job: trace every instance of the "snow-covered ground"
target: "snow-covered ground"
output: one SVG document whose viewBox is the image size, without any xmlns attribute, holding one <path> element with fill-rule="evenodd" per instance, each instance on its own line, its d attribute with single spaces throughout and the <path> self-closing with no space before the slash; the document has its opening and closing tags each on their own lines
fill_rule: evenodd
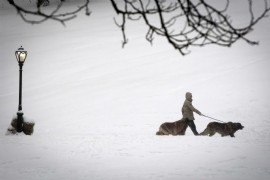
<svg viewBox="0 0 270 180">
<path fill-rule="evenodd" d="M 269 17 L 259 23 L 249 37 L 260 42 L 260 46 L 250 46 L 241 40 L 229 48 L 210 46 L 190 49 L 192 54 L 183 57 L 169 45 L 165 39 L 156 37 L 152 47 L 144 38 L 146 30 L 142 22 L 128 22 L 127 31 L 129 42 L 123 50 L 121 46 L 121 32 L 114 23 L 113 18 L 115 14 L 109 1 L 95 1 L 91 7 L 93 11 L 90 17 L 80 14 L 78 18 L 67 23 L 66 28 L 56 22 L 50 21 L 34 26 L 23 22 L 13 9 L 6 5 L 1 4 L 0 9 L 0 154 L 0 180 L 28 179 L 61 180 L 109 180 L 131 180 L 222 179 L 270 179 L 270 101 L 270 63 L 269 59 L 270 55 L 270 21 Z M 245 128 L 235 133 L 236 138 L 215 136 L 211 137 L 195 137 L 188 128 L 185 136 L 156 136 L 155 134 L 161 123 L 175 121 L 181 118 L 181 108 L 187 91 L 193 92 L 193 105 L 205 114 L 226 121 L 240 122 Z M 17 113 L 19 69 L 14 53 L 21 45 L 29 52 L 23 70 L 23 109 L 25 117 L 36 122 L 34 134 L 30 136 L 4 136 L 12 118 Z M 197 129 L 200 133 L 212 120 L 195 115 Z"/>
</svg>

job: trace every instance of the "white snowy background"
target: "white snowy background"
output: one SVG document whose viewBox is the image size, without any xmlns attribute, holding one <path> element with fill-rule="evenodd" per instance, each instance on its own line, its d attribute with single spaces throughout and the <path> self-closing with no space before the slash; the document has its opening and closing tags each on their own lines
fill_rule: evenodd
<svg viewBox="0 0 270 180">
<path fill-rule="evenodd" d="M 79 17 L 67 23 L 65 28 L 59 22 L 49 21 L 39 25 L 33 25 L 23 22 L 14 9 L 2 0 L 0 4 L 0 180 L 22 179 L 27 180 L 75 180 L 135 180 L 224 179 L 265 180 L 270 178 L 270 62 L 270 35 L 270 19 L 265 17 L 248 37 L 260 41 L 259 46 L 251 46 L 241 40 L 229 48 L 210 46 L 199 48 L 191 48 L 191 54 L 183 57 L 162 38 L 156 37 L 152 46 L 145 40 L 146 29 L 143 22 L 128 22 L 127 27 L 128 44 L 122 49 L 121 44 L 122 38 L 120 29 L 114 24 L 113 17 L 117 17 L 109 1 L 93 1 L 91 6 L 92 14 L 88 17 L 81 13 Z M 245 128 L 235 133 L 236 138 L 215 136 L 211 137 L 195 137 L 188 127 L 185 136 L 156 136 L 155 134 L 161 123 L 175 121 L 181 118 L 181 109 L 187 90 L 193 93 L 193 105 L 203 113 L 224 121 L 240 122 Z M 12 118 L 17 113 L 18 101 L 19 68 L 14 53 L 22 45 L 29 53 L 23 68 L 23 95 L 22 104 L 25 117 L 36 122 L 33 136 L 20 135 L 6 136 L 5 134 Z M 232 13 L 236 19 L 234 23 L 244 24 L 247 16 L 241 7 L 244 7 L 239 0 L 237 7 Z M 212 120 L 196 115 L 195 123 L 200 133 Z"/>
</svg>

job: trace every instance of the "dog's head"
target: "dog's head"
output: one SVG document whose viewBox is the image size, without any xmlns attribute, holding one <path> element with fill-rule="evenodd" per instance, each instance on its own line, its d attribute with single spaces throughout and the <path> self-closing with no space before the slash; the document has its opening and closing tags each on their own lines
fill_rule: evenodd
<svg viewBox="0 0 270 180">
<path fill-rule="evenodd" d="M 238 129 L 242 130 L 244 127 L 244 125 L 243 127 L 241 123 L 236 123 L 236 125 L 237 129 Z"/>
<path fill-rule="evenodd" d="M 241 130 L 245 127 L 244 126 L 243 127 L 241 123 L 228 122 L 228 124 L 227 122 L 228 126 L 235 130 Z"/>
</svg>

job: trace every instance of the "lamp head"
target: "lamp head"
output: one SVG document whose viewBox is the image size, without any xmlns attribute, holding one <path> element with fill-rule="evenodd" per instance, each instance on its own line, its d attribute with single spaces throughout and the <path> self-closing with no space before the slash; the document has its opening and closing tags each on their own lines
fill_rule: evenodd
<svg viewBox="0 0 270 180">
<path fill-rule="evenodd" d="M 23 64 L 25 62 L 27 55 L 27 50 L 26 52 L 22 46 L 16 51 L 15 50 L 15 55 L 17 60 L 19 64 Z"/>
</svg>

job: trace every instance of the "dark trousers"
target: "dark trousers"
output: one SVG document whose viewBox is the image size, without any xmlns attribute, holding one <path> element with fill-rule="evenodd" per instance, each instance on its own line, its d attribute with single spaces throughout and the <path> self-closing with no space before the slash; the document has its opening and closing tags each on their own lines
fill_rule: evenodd
<svg viewBox="0 0 270 180">
<path fill-rule="evenodd" d="M 194 134 L 195 135 L 199 135 L 199 134 L 196 129 L 196 124 L 195 126 L 194 120 L 188 120 L 188 125 Z"/>
</svg>

